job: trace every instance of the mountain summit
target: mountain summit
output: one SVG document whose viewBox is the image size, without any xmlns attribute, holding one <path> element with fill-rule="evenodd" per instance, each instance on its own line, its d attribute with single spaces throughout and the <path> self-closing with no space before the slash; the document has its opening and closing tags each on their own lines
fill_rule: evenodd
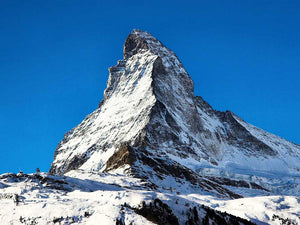
<svg viewBox="0 0 300 225">
<path fill-rule="evenodd" d="M 222 112 L 214 110 L 211 106 L 200 97 L 194 95 L 193 88 L 193 82 L 176 55 L 148 32 L 137 30 L 133 30 L 126 39 L 124 46 L 124 58 L 115 65 L 109 69 L 109 77 L 103 99 L 96 110 L 85 118 L 78 126 L 66 133 L 56 150 L 50 172 L 54 174 L 63 174 L 82 171 L 87 172 L 114 173 L 136 177 L 144 180 L 146 185 L 152 188 L 168 188 L 171 184 L 176 186 L 188 183 L 192 187 L 200 187 L 203 191 L 212 192 L 220 196 L 241 197 L 241 195 L 228 190 L 225 185 L 237 185 L 231 177 L 242 177 L 248 179 L 246 183 L 252 182 L 253 175 L 257 177 L 252 186 L 242 182 L 245 187 L 270 191 L 271 185 L 260 182 L 262 177 L 276 177 L 279 173 L 289 178 L 300 173 L 300 146 L 269 133 L 247 123 L 230 111 Z"/>
</svg>

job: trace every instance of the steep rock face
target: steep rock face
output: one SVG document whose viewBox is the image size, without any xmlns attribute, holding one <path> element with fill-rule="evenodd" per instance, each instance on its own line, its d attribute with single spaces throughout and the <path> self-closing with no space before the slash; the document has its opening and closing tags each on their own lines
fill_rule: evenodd
<svg viewBox="0 0 300 225">
<path fill-rule="evenodd" d="M 170 176 L 177 180 L 186 180 L 194 185 L 198 185 L 204 190 L 211 192 L 226 193 L 230 196 L 238 197 L 215 182 L 198 174 L 199 170 L 206 168 L 213 168 L 241 173 L 255 173 L 259 171 L 263 173 L 273 173 L 296 174 L 300 169 L 300 146 L 268 133 L 247 123 L 231 112 L 222 112 L 216 111 L 200 97 L 193 95 L 193 82 L 175 54 L 147 32 L 134 30 L 126 39 L 124 46 L 124 59 L 119 61 L 117 65 L 109 69 L 109 77 L 103 99 L 96 110 L 88 116 L 76 127 L 67 133 L 56 149 L 50 172 L 60 174 L 78 169 L 87 171 L 124 172 L 145 179 L 155 187 L 158 181 Z"/>
</svg>

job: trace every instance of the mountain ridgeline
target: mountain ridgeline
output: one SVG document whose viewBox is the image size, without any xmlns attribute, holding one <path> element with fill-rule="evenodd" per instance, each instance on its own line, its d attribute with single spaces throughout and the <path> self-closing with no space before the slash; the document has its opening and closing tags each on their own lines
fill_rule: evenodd
<svg viewBox="0 0 300 225">
<path fill-rule="evenodd" d="M 50 171 L 53 174 L 66 174 L 76 171 L 119 174 L 139 178 L 145 182 L 145 186 L 151 189 L 168 188 L 170 184 L 174 187 L 187 185 L 222 197 L 237 198 L 242 197 L 241 193 L 229 190 L 228 186 L 240 187 L 258 190 L 263 192 L 278 191 L 272 184 L 272 179 L 264 183 L 261 178 L 275 179 L 277 175 L 288 177 L 299 176 L 300 166 L 300 146 L 267 132 L 247 123 L 230 111 L 222 112 L 214 110 L 203 98 L 194 95 L 194 84 L 189 75 L 175 54 L 149 33 L 141 30 L 133 30 L 126 39 L 124 46 L 124 58 L 118 61 L 117 65 L 109 68 L 109 77 L 103 99 L 96 110 L 85 118 L 80 124 L 67 133 L 57 147 Z"/>
</svg>

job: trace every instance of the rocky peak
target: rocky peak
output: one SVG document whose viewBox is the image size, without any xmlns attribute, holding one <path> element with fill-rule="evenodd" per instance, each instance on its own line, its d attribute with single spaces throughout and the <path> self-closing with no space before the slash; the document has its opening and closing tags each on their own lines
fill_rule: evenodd
<svg viewBox="0 0 300 225">
<path fill-rule="evenodd" d="M 178 79 L 186 85 L 185 89 L 193 94 L 193 82 L 174 52 L 167 48 L 162 43 L 149 33 L 145 31 L 137 30 L 139 29 L 134 29 L 129 35 L 126 40 L 124 46 L 124 61 L 135 55 L 139 53 L 143 53 L 148 51 L 154 55 L 158 56 L 160 58 L 153 69 L 156 70 L 153 75 L 158 75 L 157 70 L 158 69 L 164 74 L 170 74 Z M 167 71 L 167 73 L 163 73 L 163 71 Z M 171 84 L 174 86 L 177 84 Z"/>
<path fill-rule="evenodd" d="M 287 141 L 263 131 L 245 122 L 231 112 L 220 112 L 213 110 L 211 106 L 200 97 L 195 96 L 193 92 L 193 82 L 176 55 L 148 32 L 133 30 L 128 36 L 124 45 L 124 59 L 118 61 L 117 65 L 109 68 L 109 77 L 103 99 L 96 110 L 88 116 L 76 127 L 66 134 L 64 138 L 57 147 L 51 169 L 52 173 L 64 174 L 72 170 L 78 170 L 104 172 L 113 172 L 117 171 L 125 174 L 129 171 L 134 171 L 135 176 L 146 179 L 150 182 L 155 183 L 167 176 L 187 180 L 193 184 L 200 185 L 204 189 L 208 183 L 201 178 L 198 173 L 203 167 L 219 169 L 237 170 L 241 171 L 255 169 L 249 173 L 256 172 L 256 165 L 261 165 L 261 170 L 277 173 L 278 168 L 271 168 L 275 161 L 281 164 L 279 168 L 287 173 L 292 173 L 299 170 L 300 158 L 300 148 Z M 296 160 L 290 160 L 287 156 L 293 154 Z M 264 159 L 264 164 L 258 164 Z M 220 189 L 218 193 L 225 192 Z"/>
<path fill-rule="evenodd" d="M 144 32 L 140 30 L 134 29 L 129 35 L 126 40 L 123 49 L 124 59 L 127 59 L 134 55 L 138 52 L 142 50 L 148 50 L 149 48 L 148 44 L 147 39 L 151 39 L 149 38 L 156 40 L 153 36 L 146 32 Z"/>
<path fill-rule="evenodd" d="M 145 51 L 150 50 L 152 53 L 161 57 L 162 56 L 162 52 L 167 50 L 167 49 L 164 45 L 148 32 L 136 29 L 134 29 L 128 36 L 126 40 L 123 49 L 124 53 L 124 59 L 127 59 L 136 54 Z"/>
<path fill-rule="evenodd" d="M 193 82 L 174 52 L 167 48 L 159 41 L 149 33 L 141 30 L 134 29 L 127 38 L 124 45 L 124 59 L 118 61 L 117 65 L 109 68 L 109 78 L 107 83 L 107 87 L 104 93 L 104 101 L 117 92 L 120 93 L 120 84 L 127 79 L 126 84 L 133 84 L 130 89 L 135 89 L 138 85 L 138 81 L 145 77 L 149 76 L 148 82 L 151 83 L 152 90 L 157 100 L 163 102 L 171 107 L 177 98 L 186 99 L 190 99 L 194 97 L 193 90 Z M 148 74 L 144 72 L 148 70 Z M 136 74 L 136 76 L 132 76 L 132 74 Z M 102 101 L 100 105 L 104 102 Z"/>
</svg>

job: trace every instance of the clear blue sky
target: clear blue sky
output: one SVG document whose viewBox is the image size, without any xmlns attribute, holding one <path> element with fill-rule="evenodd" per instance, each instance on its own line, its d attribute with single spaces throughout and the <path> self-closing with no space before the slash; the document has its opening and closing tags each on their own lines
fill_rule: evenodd
<svg viewBox="0 0 300 225">
<path fill-rule="evenodd" d="M 56 146 L 63 137 L 64 133 L 82 121 L 84 117 L 95 109 L 102 98 L 108 76 L 108 67 L 116 64 L 117 60 L 122 58 L 122 46 L 127 36 L 133 28 L 146 30 L 155 36 L 176 53 L 195 82 L 195 94 L 200 95 L 218 110 L 231 110 L 248 122 L 296 143 L 300 144 L 300 87 L 300 5 L 299 1 L 254 0 L 248 1 L 100 1 L 55 0 L 47 1 L 16 0 L 12 1 L 0 0 L 0 115 L 1 123 L 0 138 L 1 144 L 0 173 L 21 171 L 34 172 L 37 166 L 44 172 L 49 169 Z"/>
</svg>

